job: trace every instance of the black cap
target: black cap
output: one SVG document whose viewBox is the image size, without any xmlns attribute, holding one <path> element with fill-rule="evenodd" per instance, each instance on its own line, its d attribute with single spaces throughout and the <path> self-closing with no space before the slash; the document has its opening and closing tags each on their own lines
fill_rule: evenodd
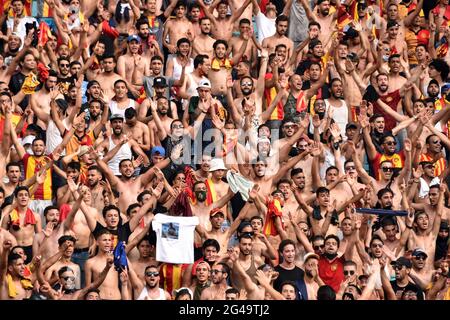
<svg viewBox="0 0 450 320">
<path fill-rule="evenodd" d="M 432 84 L 436 84 L 439 88 L 440 86 L 437 80 L 435 79 L 431 79 L 428 85 L 429 86 Z"/>
<path fill-rule="evenodd" d="M 353 128 L 357 129 L 358 128 L 357 124 L 353 122 L 348 122 L 350 123 L 347 123 L 345 130 L 350 129 L 348 128 Z"/>
<path fill-rule="evenodd" d="M 404 257 L 401 257 L 396 260 L 397 261 L 393 261 L 392 260 L 391 265 L 404 266 L 406 266 L 408 268 L 412 268 L 412 264 L 410 260 Z"/>
<path fill-rule="evenodd" d="M 399 26 L 399 23 L 397 21 L 393 20 L 389 20 L 387 23 L 387 29 L 388 29 L 395 26 Z"/>
<path fill-rule="evenodd" d="M 165 78 L 163 77 L 156 77 L 155 79 L 154 77 L 153 87 L 167 87 L 167 83 Z"/>
</svg>

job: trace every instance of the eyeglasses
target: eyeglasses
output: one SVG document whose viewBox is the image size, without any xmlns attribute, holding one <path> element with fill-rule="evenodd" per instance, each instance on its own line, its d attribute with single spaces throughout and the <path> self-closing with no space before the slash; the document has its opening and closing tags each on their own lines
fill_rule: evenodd
<svg viewBox="0 0 450 320">
<path fill-rule="evenodd" d="M 313 246 L 314 251 L 315 250 L 324 249 L 325 245 L 324 244 L 322 245 Z"/>
<path fill-rule="evenodd" d="M 73 281 L 75 280 L 75 277 L 73 276 L 65 276 L 61 278 L 66 281 L 70 280 Z"/>
<path fill-rule="evenodd" d="M 414 259 L 419 260 L 424 260 L 422 261 L 426 260 L 426 257 L 422 255 L 418 255 L 420 256 L 414 256 Z"/>
<path fill-rule="evenodd" d="M 346 171 L 351 170 L 355 170 L 355 166 L 349 166 L 345 168 Z"/>
<path fill-rule="evenodd" d="M 354 275 L 355 273 L 355 271 L 353 270 L 344 270 L 344 274 L 345 276 L 350 275 Z"/>
<path fill-rule="evenodd" d="M 387 141 L 389 142 L 385 142 L 385 144 L 390 146 L 393 145 L 397 145 L 397 142 L 395 141 Z"/>
<path fill-rule="evenodd" d="M 172 129 L 182 129 L 185 127 L 182 125 L 176 125 L 172 126 Z"/>
<path fill-rule="evenodd" d="M 146 272 L 145 275 L 149 277 L 153 276 L 155 277 L 159 276 L 159 272 Z"/>
<path fill-rule="evenodd" d="M 393 268 L 395 270 L 402 270 L 404 266 L 402 265 L 394 265 Z"/>
<path fill-rule="evenodd" d="M 287 129 L 294 128 L 295 125 L 284 125 L 283 128 Z"/>
<path fill-rule="evenodd" d="M 216 270 L 212 270 L 211 272 L 212 274 L 223 273 L 223 271 L 215 269 Z"/>
<path fill-rule="evenodd" d="M 393 168 L 391 167 L 382 167 L 383 172 L 392 172 L 393 170 Z"/>
</svg>

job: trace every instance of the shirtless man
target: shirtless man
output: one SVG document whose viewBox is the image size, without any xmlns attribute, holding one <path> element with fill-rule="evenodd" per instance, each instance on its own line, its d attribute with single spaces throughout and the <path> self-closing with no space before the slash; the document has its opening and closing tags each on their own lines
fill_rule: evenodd
<svg viewBox="0 0 450 320">
<path fill-rule="evenodd" d="M 117 24 L 116 28 L 120 35 L 127 35 L 141 15 L 139 7 L 133 0 L 118 0 L 114 1 L 108 1 L 108 10 L 114 17 Z M 128 11 L 128 19 L 126 13 Z"/>
<path fill-rule="evenodd" d="M 433 225 L 435 220 L 437 216 L 438 203 L 439 197 L 439 184 L 435 184 L 430 186 L 428 196 L 429 203 L 424 202 L 418 203 L 412 202 L 411 207 L 418 211 L 423 211 L 427 213 L 429 220 L 429 225 Z M 441 220 L 447 220 L 450 216 L 450 209 L 444 206 L 441 210 L 442 210 L 441 215 Z M 414 177 L 413 182 L 416 186 L 418 183 L 418 179 Z"/>
<path fill-rule="evenodd" d="M 72 205 L 75 201 L 75 199 L 69 191 L 69 187 L 68 184 L 67 184 L 57 189 L 57 194 L 57 205 L 61 207 L 63 204 L 67 204 Z M 66 169 L 65 171 L 67 179 L 67 180 L 71 180 L 76 184 L 80 183 L 79 177 L 80 179 L 80 163 L 78 162 L 73 161 L 68 164 Z"/>
<path fill-rule="evenodd" d="M 186 14 L 186 6 L 183 2 L 179 1 L 175 7 L 175 18 L 170 19 L 166 22 L 163 35 L 163 45 L 167 48 L 170 53 L 175 54 L 177 51 L 177 41 L 182 38 L 188 38 L 192 42 L 195 36 L 195 32 L 192 23 L 187 19 Z M 171 0 L 176 2 L 178 0 Z M 169 41 L 166 39 L 169 38 Z"/>
<path fill-rule="evenodd" d="M 178 117 L 177 105 L 173 101 L 169 100 L 170 96 L 170 90 L 169 86 L 167 82 L 172 82 L 173 78 L 163 76 L 159 76 L 153 78 L 152 86 L 154 94 L 143 101 L 139 109 L 138 116 L 138 120 L 144 123 L 147 123 L 153 120 L 151 113 L 151 104 L 154 102 L 158 102 L 159 98 L 164 98 L 166 103 L 170 110 L 166 110 L 166 114 L 170 114 L 169 119 L 177 119 Z M 186 77 L 183 71 L 180 79 L 173 81 L 172 86 L 182 85 Z M 164 125 L 169 129 L 170 127 L 170 123 Z M 151 138 L 155 137 L 151 134 Z"/>
<path fill-rule="evenodd" d="M 211 278 L 212 282 L 211 286 L 203 290 L 201 294 L 200 300 L 225 300 L 225 291 L 230 288 L 227 283 L 227 279 L 230 275 L 230 269 L 228 265 L 224 263 L 219 263 L 214 265 L 211 269 Z"/>
<path fill-rule="evenodd" d="M 266 236 L 262 233 L 263 225 L 263 219 L 259 216 L 255 216 L 250 219 L 251 225 L 254 233 L 252 237 L 253 242 L 252 245 L 252 254 L 256 259 L 260 260 L 261 265 L 265 259 L 273 260 L 277 258 L 277 253 L 275 249 Z"/>
<path fill-rule="evenodd" d="M 49 71 L 49 76 L 45 82 L 44 85 L 41 89 L 31 96 L 30 102 L 33 109 L 38 108 L 44 112 L 50 115 L 50 110 L 51 92 L 57 84 L 58 77 L 54 70 Z M 47 124 L 41 120 L 39 118 L 36 124 L 45 130 L 47 128 Z M 60 93 L 55 99 L 64 98 Z"/>
<path fill-rule="evenodd" d="M 5 183 L 1 182 L 0 184 L 4 189 L 5 206 L 12 203 L 14 195 L 13 195 L 15 190 L 20 184 L 21 172 L 20 167 L 20 163 L 16 162 L 11 162 L 6 165 L 6 174 L 8 178 L 8 183 Z"/>
<path fill-rule="evenodd" d="M 151 136 L 153 140 L 151 143 L 152 146 L 158 145 L 162 142 L 160 139 L 161 135 L 155 122 L 159 120 L 161 122 L 167 136 L 171 131 L 170 129 L 172 122 L 175 119 L 168 116 L 169 108 L 169 102 L 166 97 L 162 96 L 157 98 L 156 102 L 152 101 L 150 103 L 150 107 L 152 115 L 154 114 L 153 118 L 148 124 L 148 129 L 152 132 Z"/>
<path fill-rule="evenodd" d="M 293 41 L 286 36 L 288 28 L 289 18 L 286 16 L 281 15 L 276 18 L 276 33 L 270 37 L 266 38 L 262 41 L 262 47 L 267 49 L 269 54 L 275 52 L 275 47 L 281 44 L 285 45 L 287 49 L 286 59 L 282 62 L 282 66 L 289 62 L 290 59 L 293 54 Z"/>
<path fill-rule="evenodd" d="M 134 78 L 141 78 L 144 76 L 150 76 L 150 62 L 148 59 L 144 59 L 142 55 L 139 52 L 141 41 L 140 37 L 136 35 L 130 35 L 127 40 L 128 46 L 126 54 L 119 57 L 117 61 L 117 70 L 119 75 L 129 83 L 136 85 L 133 81 Z M 139 84 L 136 89 L 140 88 Z"/>
<path fill-rule="evenodd" d="M 111 101 L 115 94 L 114 89 L 114 85 L 116 81 L 121 79 L 120 75 L 114 72 L 116 65 L 114 56 L 110 55 L 105 55 L 101 61 L 101 65 L 103 70 L 97 77 L 96 75 L 96 79 L 100 84 L 104 94 L 105 101 Z"/>
<path fill-rule="evenodd" d="M 28 188 L 23 186 L 21 186 L 16 189 L 14 193 L 17 200 L 17 209 L 13 208 L 6 214 L 2 222 L 2 227 L 10 232 L 16 239 L 18 245 L 23 247 L 27 256 L 27 260 L 31 261 L 32 256 L 32 247 L 35 234 L 42 232 L 42 224 L 40 215 L 33 212 L 28 206 L 30 202 L 30 196 Z"/>
<path fill-rule="evenodd" d="M 242 46 L 246 40 L 247 37 L 245 35 L 250 33 L 252 29 L 251 23 L 251 19 L 249 20 L 245 18 L 239 20 L 239 30 L 240 32 L 239 37 L 232 37 L 229 42 L 229 45 L 233 56 L 238 55 Z M 247 61 L 251 64 L 251 67 L 256 68 L 258 59 L 257 52 L 257 47 L 253 42 L 251 38 L 247 46 L 240 60 Z"/>
<path fill-rule="evenodd" d="M 25 263 L 21 256 L 17 254 L 13 254 L 10 258 L 8 258 L 12 245 L 11 240 L 5 240 L 2 244 L 2 252 L 0 266 L 0 300 L 20 300 L 29 298 L 31 295 L 33 287 L 31 281 L 24 282 Z M 10 290 L 10 283 L 7 278 L 11 275 L 12 284 L 15 288 L 15 295 L 11 295 Z"/>
<path fill-rule="evenodd" d="M 136 141 L 139 147 L 145 152 L 149 151 L 151 146 L 150 141 L 150 136 L 149 127 L 143 123 L 137 120 L 137 113 L 135 109 L 129 107 L 125 111 L 125 117 L 126 121 L 124 127 L 124 131 L 126 135 Z"/>
<path fill-rule="evenodd" d="M 317 13 L 312 11 L 309 3 L 305 0 L 300 0 L 305 10 L 307 17 L 309 21 L 317 21 L 321 26 L 321 35 L 322 39 L 328 39 L 332 33 L 333 22 L 337 19 L 340 5 L 341 3 L 340 1 L 336 1 L 336 11 L 331 15 L 329 14 L 330 6 L 330 0 L 317 0 L 317 6 L 318 10 Z"/>
<path fill-rule="evenodd" d="M 111 257 L 111 253 L 113 249 L 113 243 L 112 234 L 107 230 L 105 229 L 100 231 L 96 239 L 98 250 L 97 255 L 87 260 L 85 265 L 85 269 L 86 278 L 85 276 L 86 286 L 90 285 L 98 279 L 103 270 L 106 263 Z M 105 300 L 121 300 L 121 294 L 119 290 L 119 273 L 113 268 L 109 269 L 109 270 L 105 280 L 99 288 L 101 298 Z"/>
<path fill-rule="evenodd" d="M 214 27 L 212 31 L 213 38 L 217 40 L 221 39 L 222 40 L 229 41 L 232 36 L 233 31 L 235 22 L 240 18 L 243 13 L 250 4 L 252 0 L 246 0 L 239 9 L 235 10 L 231 5 L 231 16 L 227 16 L 228 10 L 228 2 L 223 0 L 215 0 L 208 9 L 202 1 L 197 2 L 202 8 L 205 14 L 210 20 L 213 23 Z M 218 17 L 217 18 L 212 14 L 217 6 Z"/>
<path fill-rule="evenodd" d="M 223 197 L 228 193 L 229 187 L 228 183 L 227 183 L 222 180 L 225 176 L 227 170 L 223 161 L 223 159 L 219 158 L 211 159 L 209 172 L 211 173 L 211 177 L 207 181 L 209 189 L 211 193 L 212 202 L 217 201 Z M 226 204 L 223 208 L 224 212 L 227 213 L 227 219 L 231 222 L 231 216 L 228 212 L 228 207 Z"/>
<path fill-rule="evenodd" d="M 207 80 L 207 77 L 211 69 L 211 60 L 209 56 L 199 54 L 195 57 L 194 62 L 194 71 L 191 73 L 186 75 L 184 83 L 180 89 L 179 96 L 185 99 L 189 99 L 193 96 L 198 96 L 198 92 L 197 90 L 199 83 L 203 80 Z"/>
<path fill-rule="evenodd" d="M 207 55 L 208 57 L 212 57 L 214 52 L 213 46 L 215 39 L 210 36 L 211 30 L 211 21 L 208 17 L 204 17 L 199 20 L 200 28 L 200 34 L 196 35 L 195 40 L 192 44 L 192 57 L 195 58 L 199 54 Z"/>
<path fill-rule="evenodd" d="M 139 256 L 137 260 L 130 259 L 133 265 L 134 270 L 141 281 L 145 281 L 145 270 L 148 266 L 153 265 L 158 265 L 155 256 L 155 245 L 150 243 L 150 237 L 145 237 L 137 244 L 137 249 L 139 253 Z"/>
<path fill-rule="evenodd" d="M 211 175 L 210 170 L 209 172 L 211 161 L 211 156 L 206 154 L 203 154 L 201 160 L 200 167 L 199 169 L 195 171 L 195 175 L 198 181 L 202 181 L 204 182 L 208 179 L 210 179 Z"/>
<path fill-rule="evenodd" d="M 102 212 L 105 205 L 104 204 L 103 192 L 106 188 L 103 186 L 107 184 L 102 180 L 102 174 L 100 170 L 97 165 L 91 165 L 88 169 L 86 185 L 89 187 L 91 194 L 92 207 L 94 207 L 98 212 Z"/>
<path fill-rule="evenodd" d="M 75 279 L 74 281 L 76 290 L 81 288 L 81 273 L 80 268 L 78 265 L 71 261 L 71 259 L 74 249 L 74 245 L 76 241 L 75 237 L 69 236 L 62 236 L 56 241 L 59 247 L 55 254 L 51 256 L 49 260 L 53 260 L 54 255 L 59 259 L 47 268 L 43 266 L 47 264 L 45 262 L 41 269 L 45 269 L 45 276 L 48 280 L 58 276 L 58 272 L 61 268 L 66 267 L 70 268 L 73 272 Z M 62 247 L 64 243 L 66 246 Z"/>
<path fill-rule="evenodd" d="M 397 21 L 393 20 L 389 20 L 387 23 L 387 27 L 386 29 L 387 35 L 386 39 L 389 43 L 391 50 L 391 54 L 399 54 L 404 64 L 408 61 L 408 52 L 407 45 L 404 39 L 404 37 L 400 37 L 399 31 L 400 25 Z"/>
<path fill-rule="evenodd" d="M 242 44 L 240 47 L 239 52 L 235 53 L 231 59 L 228 59 L 227 56 L 228 45 L 226 41 L 222 40 L 216 40 L 213 45 L 214 51 L 214 57 L 211 63 L 211 68 L 208 74 L 208 78 L 210 79 L 211 83 L 211 95 L 225 95 L 227 88 L 227 79 L 231 74 L 232 66 L 236 65 L 243 55 L 247 48 L 249 40 L 248 29 L 247 32 L 242 35 L 243 39 Z"/>
</svg>

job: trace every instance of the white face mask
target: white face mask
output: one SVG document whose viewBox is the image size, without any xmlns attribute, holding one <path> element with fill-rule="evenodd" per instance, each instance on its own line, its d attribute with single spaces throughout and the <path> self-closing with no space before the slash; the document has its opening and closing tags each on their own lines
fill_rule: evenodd
<svg viewBox="0 0 450 320">
<path fill-rule="evenodd" d="M 33 152 L 31 146 L 25 149 L 25 150 L 28 154 L 33 155 L 35 154 Z"/>
<path fill-rule="evenodd" d="M 71 279 L 67 279 L 69 280 L 66 280 L 66 283 L 64 287 L 67 290 L 71 290 L 75 289 L 75 281 Z"/>
</svg>

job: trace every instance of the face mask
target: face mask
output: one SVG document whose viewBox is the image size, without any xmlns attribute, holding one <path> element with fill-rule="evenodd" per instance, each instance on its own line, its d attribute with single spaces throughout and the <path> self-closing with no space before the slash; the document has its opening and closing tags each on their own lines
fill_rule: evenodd
<svg viewBox="0 0 450 320">
<path fill-rule="evenodd" d="M 325 117 L 325 112 L 316 112 L 321 120 Z"/>
<path fill-rule="evenodd" d="M 204 202 L 206 199 L 206 191 L 195 191 L 195 195 L 197 200 L 201 202 Z"/>
<path fill-rule="evenodd" d="M 69 291 L 73 291 L 75 288 L 75 284 L 74 280 L 68 279 L 65 284 L 64 288 L 66 292 Z"/>
</svg>

